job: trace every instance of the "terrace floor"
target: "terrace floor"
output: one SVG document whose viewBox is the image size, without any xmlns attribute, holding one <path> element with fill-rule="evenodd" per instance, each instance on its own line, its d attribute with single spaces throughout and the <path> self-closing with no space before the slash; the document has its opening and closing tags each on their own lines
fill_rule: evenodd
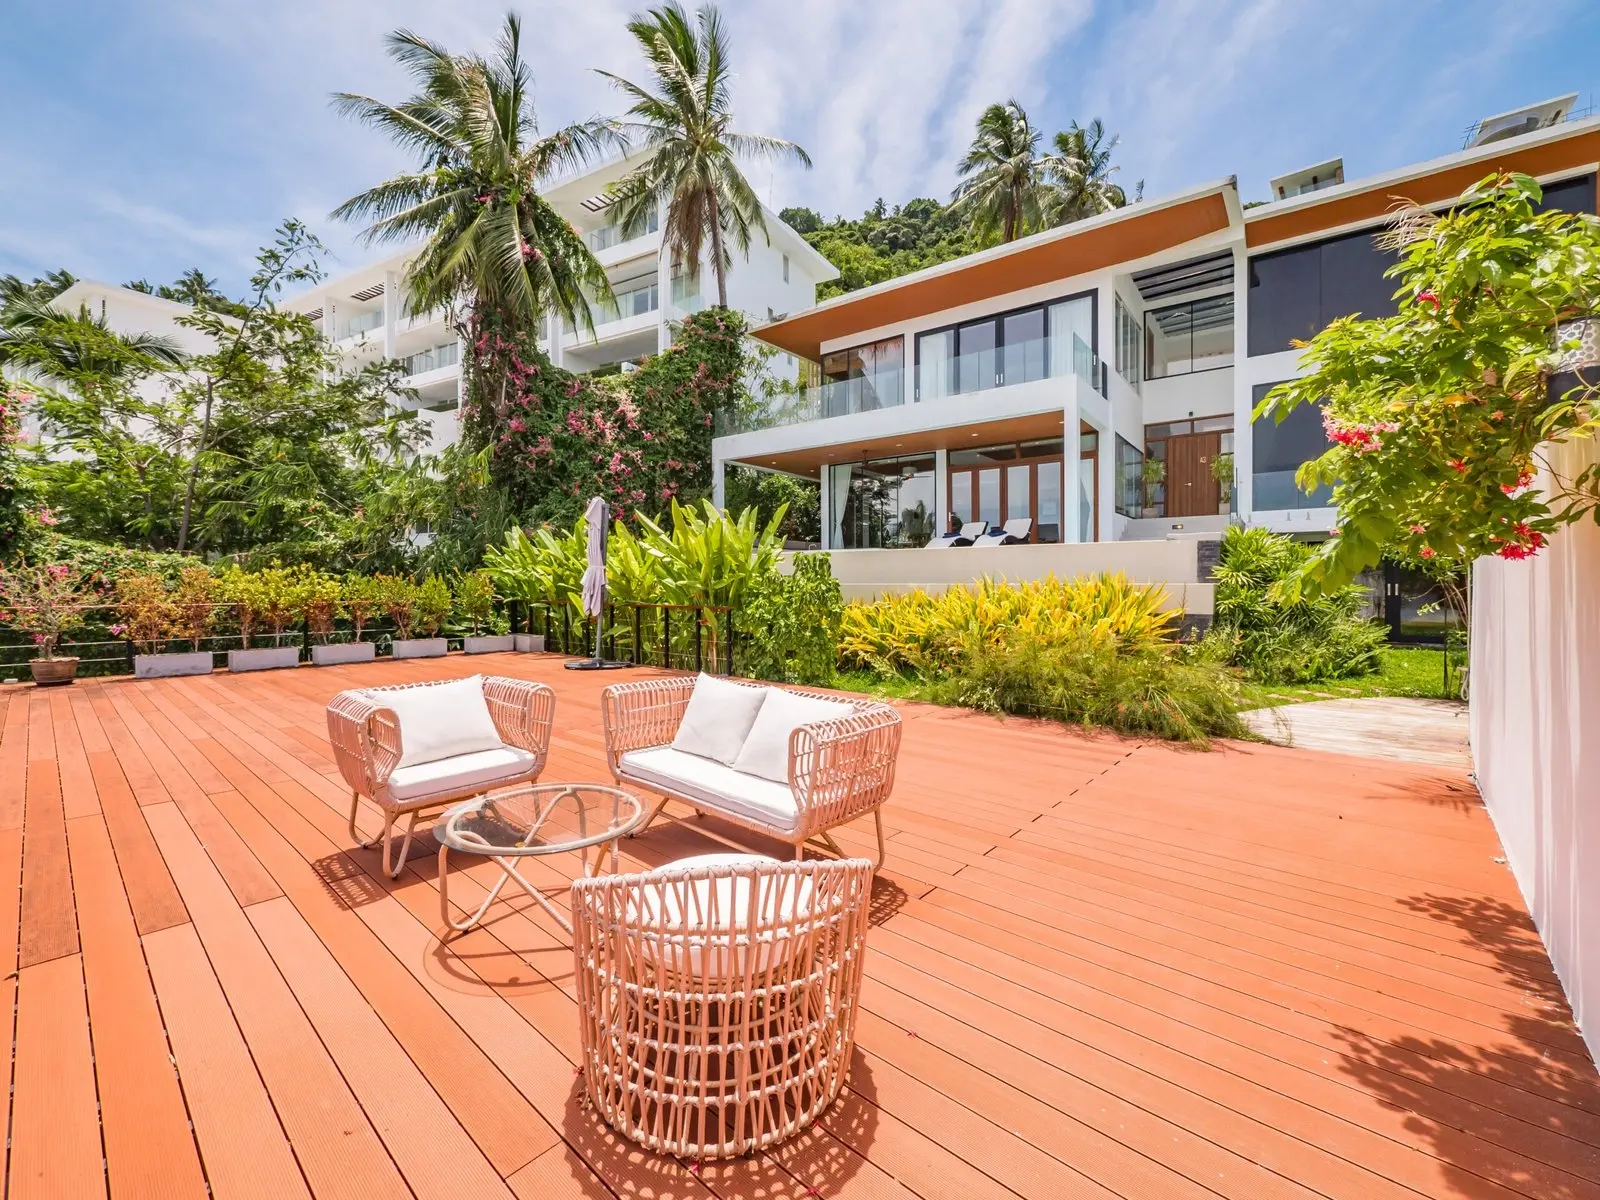
<svg viewBox="0 0 1600 1200">
<path fill-rule="evenodd" d="M 809 1134 L 762 1158 L 694 1168 L 617 1143 L 581 1101 L 570 950 L 527 898 L 501 904 L 491 925 L 440 947 L 434 856 L 424 854 L 397 883 L 380 877 L 376 853 L 352 851 L 323 725 L 323 703 L 342 687 L 488 671 L 550 680 L 560 695 L 548 779 L 604 777 L 597 695 L 606 678 L 564 672 L 553 657 L 509 656 L 158 681 L 81 682 L 68 690 L 0 690 L 0 1012 L 13 1013 L 8 1197 L 242 1197 L 844 1197 L 1593 1197 L 1600 1194 L 1600 1086 L 1473 788 L 1461 774 L 1252 744 L 1204 753 L 909 705 L 885 871 L 877 882 L 857 1057 L 849 1091 Z M 625 845 L 630 859 L 651 865 L 713 845 L 688 829 L 667 826 Z M 452 897 L 482 895 L 470 872 Z"/>
</svg>

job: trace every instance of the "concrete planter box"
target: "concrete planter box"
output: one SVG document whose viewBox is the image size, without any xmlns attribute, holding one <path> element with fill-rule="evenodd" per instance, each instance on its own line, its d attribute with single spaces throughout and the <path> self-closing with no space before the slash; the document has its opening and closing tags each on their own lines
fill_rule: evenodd
<svg viewBox="0 0 1600 1200">
<path fill-rule="evenodd" d="M 376 645 L 369 642 L 355 642 L 311 646 L 312 663 L 319 666 L 344 664 L 373 661 L 375 657 Z"/>
<path fill-rule="evenodd" d="M 228 670 L 234 673 L 294 667 L 298 665 L 300 648 L 296 646 L 279 646 L 275 647 L 234 650 L 228 652 Z"/>
<path fill-rule="evenodd" d="M 432 638 L 395 640 L 391 643 L 393 659 L 440 657 L 447 655 L 448 643 L 446 637 Z"/>
<path fill-rule="evenodd" d="M 514 635 L 485 635 L 483 636 L 469 636 L 464 638 L 464 653 L 469 654 L 478 654 L 508 652 L 514 650 Z"/>
<path fill-rule="evenodd" d="M 148 655 L 134 655 L 134 672 L 136 678 L 158 678 L 210 674 L 213 669 L 213 655 L 210 651 L 167 653 Z"/>
<path fill-rule="evenodd" d="M 514 650 L 518 652 L 529 652 L 542 653 L 545 649 L 545 635 L 517 634 L 512 636 Z"/>
</svg>

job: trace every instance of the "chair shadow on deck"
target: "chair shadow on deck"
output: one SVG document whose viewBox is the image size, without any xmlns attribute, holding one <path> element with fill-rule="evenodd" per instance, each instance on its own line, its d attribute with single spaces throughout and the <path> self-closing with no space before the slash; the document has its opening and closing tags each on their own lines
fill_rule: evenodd
<svg viewBox="0 0 1600 1200">
<path fill-rule="evenodd" d="M 1576 1032 L 1567 1003 L 1527 913 L 1517 905 L 1486 897 L 1425 895 L 1401 899 L 1402 906 L 1455 926 L 1491 957 L 1508 985 L 1502 1037 L 1486 1036 L 1478 1046 L 1430 1034 L 1384 1038 L 1340 1024 L 1333 1033 L 1342 1045 L 1340 1070 L 1380 1103 L 1404 1111 L 1406 1127 L 1426 1140 L 1433 1154 L 1449 1168 L 1456 1195 L 1503 1197 L 1507 1186 L 1550 1200 L 1580 1200 L 1600 1194 L 1600 1166 L 1592 1142 L 1600 1117 L 1600 1082 Z M 1459 1113 L 1464 1099 L 1496 1110 L 1492 1119 L 1485 1114 L 1461 1128 Z M 1534 1161 L 1496 1165 L 1485 1152 L 1484 1142 Z M 1537 1178 L 1518 1177 L 1530 1169 Z"/>
<path fill-rule="evenodd" d="M 654 1153 L 615 1133 L 589 1100 L 582 1076 L 576 1074 L 563 1113 L 561 1133 L 577 1153 L 584 1158 L 620 1197 L 654 1200 L 703 1200 L 709 1187 L 717 1195 L 747 1200 L 794 1195 L 797 1179 L 807 1195 L 830 1196 L 843 1193 L 846 1185 L 864 1166 L 878 1125 L 878 1108 L 860 1097 L 873 1095 L 870 1067 L 857 1051 L 848 1087 L 809 1129 L 763 1153 L 739 1158 L 698 1163 Z"/>
<path fill-rule="evenodd" d="M 363 866 L 351 857 L 351 852 L 342 850 L 331 853 L 311 862 L 312 869 L 324 889 L 337 904 L 346 909 L 353 909 L 380 901 L 387 896 L 387 890 Z"/>
</svg>

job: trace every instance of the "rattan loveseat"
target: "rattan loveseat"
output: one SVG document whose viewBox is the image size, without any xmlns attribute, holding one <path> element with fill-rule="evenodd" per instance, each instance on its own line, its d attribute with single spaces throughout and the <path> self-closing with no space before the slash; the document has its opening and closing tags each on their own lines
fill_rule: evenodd
<svg viewBox="0 0 1600 1200">
<path fill-rule="evenodd" d="M 797 726 L 788 737 L 787 769 L 782 780 L 751 777 L 718 762 L 681 754 L 673 747 L 698 683 L 697 677 L 684 677 L 612 685 L 601 694 L 607 760 L 619 785 L 637 787 L 663 797 L 634 836 L 644 831 L 672 800 L 791 845 L 798 860 L 808 848 L 841 858 L 847 856 L 828 831 L 870 814 L 876 824 L 877 854 L 873 867 L 881 866 L 885 851 L 881 808 L 891 794 L 902 730 L 899 714 L 891 706 L 875 701 L 796 689 L 767 689 L 833 704 L 842 715 Z M 767 686 L 740 680 L 720 680 L 713 683 L 751 688 Z M 706 830 L 729 845 L 743 846 Z"/>
</svg>

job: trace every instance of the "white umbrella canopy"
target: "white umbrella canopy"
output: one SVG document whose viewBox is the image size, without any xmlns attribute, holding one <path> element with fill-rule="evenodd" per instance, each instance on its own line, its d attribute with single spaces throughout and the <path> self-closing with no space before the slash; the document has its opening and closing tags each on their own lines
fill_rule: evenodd
<svg viewBox="0 0 1600 1200">
<path fill-rule="evenodd" d="M 598 496 L 590 500 L 586 510 L 587 536 L 587 563 L 581 582 L 581 602 L 584 613 L 591 618 L 598 618 L 602 612 L 606 587 L 606 547 L 610 518 L 608 504 Z"/>
</svg>

